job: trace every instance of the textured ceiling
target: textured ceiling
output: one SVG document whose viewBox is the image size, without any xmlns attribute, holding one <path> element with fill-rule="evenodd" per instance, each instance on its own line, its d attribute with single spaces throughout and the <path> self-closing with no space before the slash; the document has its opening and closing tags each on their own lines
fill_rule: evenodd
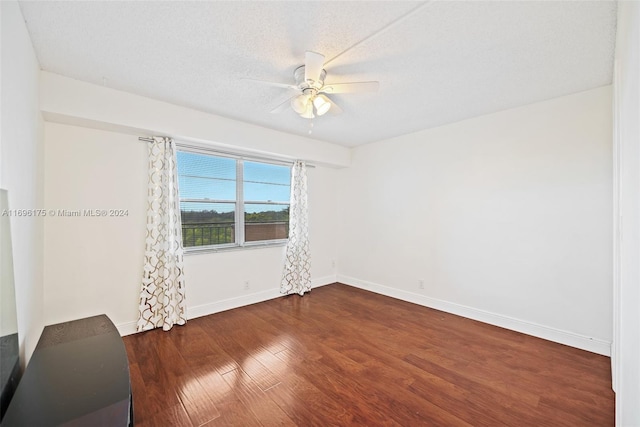
<svg viewBox="0 0 640 427">
<path fill-rule="evenodd" d="M 390 1 L 202 2 L 22 1 L 21 7 L 42 69 L 78 79 L 307 137 L 311 122 L 289 110 L 275 115 L 268 111 L 292 95 L 289 91 L 242 80 L 244 77 L 293 84 L 293 70 L 303 63 L 305 50 L 313 50 L 331 58 L 421 4 L 414 2 Z M 615 41 L 616 3 L 583 1 L 475 1 L 455 2 L 433 1 L 394 27 L 348 51 L 327 66 L 327 83 L 372 80 L 381 82 L 378 93 L 330 95 L 345 110 L 340 116 L 327 115 L 314 119 L 311 137 L 350 147 L 550 98 L 611 84 Z"/>
</svg>

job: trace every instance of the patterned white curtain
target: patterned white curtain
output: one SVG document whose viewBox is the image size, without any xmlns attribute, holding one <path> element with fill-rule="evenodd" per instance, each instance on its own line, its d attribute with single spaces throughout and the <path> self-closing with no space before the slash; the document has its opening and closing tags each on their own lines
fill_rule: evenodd
<svg viewBox="0 0 640 427">
<path fill-rule="evenodd" d="M 292 168 L 292 178 L 289 223 L 289 238 L 286 249 L 286 256 L 280 291 L 284 294 L 290 294 L 297 293 L 301 295 L 311 290 L 310 257 L 309 246 L 308 221 L 307 185 L 306 164 L 301 161 L 296 161 Z"/>
<path fill-rule="evenodd" d="M 171 138 L 161 137 L 154 137 L 152 142 L 148 142 L 149 163 L 148 204 L 144 269 L 140 299 L 137 330 L 142 331 L 160 327 L 165 331 L 171 329 L 174 324 L 182 325 L 186 323 L 185 288 L 182 239 L 175 148 Z"/>
</svg>

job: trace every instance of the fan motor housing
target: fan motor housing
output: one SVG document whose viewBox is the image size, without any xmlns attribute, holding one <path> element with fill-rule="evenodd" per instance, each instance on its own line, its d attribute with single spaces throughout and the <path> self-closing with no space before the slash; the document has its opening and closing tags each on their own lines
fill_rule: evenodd
<svg viewBox="0 0 640 427">
<path fill-rule="evenodd" d="M 294 74 L 295 81 L 297 86 L 302 90 L 311 88 L 317 91 L 323 87 L 326 75 L 326 70 L 321 70 L 319 78 L 315 81 L 311 80 L 305 80 L 305 67 L 304 65 L 295 69 Z"/>
</svg>

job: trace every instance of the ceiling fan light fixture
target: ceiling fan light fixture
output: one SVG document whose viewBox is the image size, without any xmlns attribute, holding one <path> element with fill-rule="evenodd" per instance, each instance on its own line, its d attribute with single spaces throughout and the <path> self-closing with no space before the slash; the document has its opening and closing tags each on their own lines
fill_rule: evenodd
<svg viewBox="0 0 640 427">
<path fill-rule="evenodd" d="M 291 100 L 291 106 L 293 110 L 297 113 L 301 115 L 305 113 L 309 104 L 309 96 L 304 94 L 303 94 L 296 97 Z"/>
<path fill-rule="evenodd" d="M 307 102 L 305 110 L 301 113 L 300 112 L 300 116 L 304 118 L 311 119 L 315 117 L 313 113 L 313 105 L 311 102 Z"/>
<path fill-rule="evenodd" d="M 330 99 L 324 95 L 318 95 L 313 101 L 313 103 L 316 109 L 316 113 L 320 116 L 324 115 L 327 111 L 328 112 L 332 105 Z"/>
<path fill-rule="evenodd" d="M 294 70 L 295 85 L 289 84 L 269 82 L 251 79 L 244 79 L 283 88 L 294 90 L 298 92 L 272 109 L 270 113 L 277 113 L 285 110 L 289 105 L 300 117 L 311 119 L 317 116 L 322 116 L 331 110 L 332 115 L 341 113 L 342 109 L 324 94 L 341 94 L 371 92 L 377 91 L 379 87 L 379 82 L 375 81 L 335 83 L 325 85 L 325 79 L 328 72 L 323 68 L 325 64 L 324 55 L 310 51 L 305 51 L 305 63 Z"/>
</svg>

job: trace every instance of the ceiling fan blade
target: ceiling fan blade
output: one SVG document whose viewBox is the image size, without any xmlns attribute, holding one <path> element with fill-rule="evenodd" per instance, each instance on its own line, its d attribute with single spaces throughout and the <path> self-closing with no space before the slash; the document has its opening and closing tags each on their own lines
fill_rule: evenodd
<svg viewBox="0 0 640 427">
<path fill-rule="evenodd" d="M 318 81 L 324 64 L 324 55 L 315 52 L 307 51 L 305 54 L 305 81 L 308 80 Z"/>
<path fill-rule="evenodd" d="M 368 81 L 366 82 L 356 82 L 346 83 L 328 84 L 324 85 L 320 91 L 328 94 L 349 93 L 355 93 L 374 92 L 378 91 L 379 87 L 379 81 Z"/>
<path fill-rule="evenodd" d="M 297 86 L 289 84 L 279 83 L 260 80 L 248 78 L 241 78 L 241 80 L 244 80 L 253 82 L 266 85 L 282 88 L 287 89 L 291 89 L 296 90 L 300 89 Z"/>
<path fill-rule="evenodd" d="M 274 108 L 270 111 L 270 113 L 275 114 L 280 113 L 287 109 L 290 105 L 291 101 L 292 100 L 298 96 L 299 95 L 295 95 L 294 97 L 288 98 L 283 102 L 279 104 Z"/>
</svg>

